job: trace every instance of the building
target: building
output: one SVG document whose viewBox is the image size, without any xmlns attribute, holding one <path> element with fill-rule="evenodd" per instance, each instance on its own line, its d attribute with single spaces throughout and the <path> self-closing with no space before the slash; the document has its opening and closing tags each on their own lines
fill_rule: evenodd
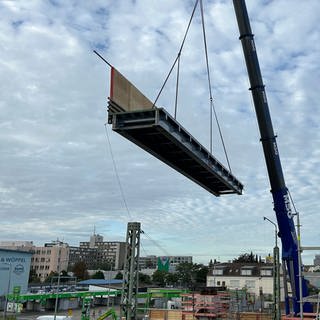
<svg viewBox="0 0 320 320">
<path fill-rule="evenodd" d="M 5 249 L 23 251 L 32 252 L 34 246 L 33 241 L 0 241 L 0 248 Z"/>
<path fill-rule="evenodd" d="M 8 293 L 8 286 L 9 288 L 9 292 L 13 294 L 13 289 L 17 290 L 21 293 L 25 293 L 27 292 L 30 269 L 31 259 L 32 253 L 30 252 L 15 250 L 4 249 L 0 249 L 0 297 Z"/>
<path fill-rule="evenodd" d="M 319 266 L 320 264 L 320 255 L 315 255 L 314 262 L 314 266 Z"/>
<path fill-rule="evenodd" d="M 90 248 L 80 247 L 70 246 L 69 249 L 69 269 L 73 270 L 72 269 L 76 264 L 80 262 L 84 262 L 86 265 L 87 269 L 94 270 L 94 269 L 98 269 L 99 265 L 97 265 L 97 250 L 94 248 Z"/>
<path fill-rule="evenodd" d="M 34 254 L 31 259 L 31 268 L 37 276 L 43 282 L 52 272 L 56 272 L 64 270 L 66 271 L 68 267 L 69 259 L 69 245 L 58 240 L 50 243 L 45 243 L 45 245 L 41 247 L 34 246 L 33 249 Z"/>
<path fill-rule="evenodd" d="M 126 243 L 118 241 L 103 241 L 103 236 L 97 234 L 93 234 L 90 238 L 90 242 L 80 242 L 79 250 L 82 250 L 83 254 L 87 249 L 96 249 L 96 257 L 95 255 L 96 263 L 95 268 L 99 267 L 103 269 L 110 267 L 114 270 L 120 270 L 124 267 Z M 92 260 L 92 256 L 89 255 L 89 250 L 88 253 L 88 259 Z"/>
<path fill-rule="evenodd" d="M 207 278 L 207 287 L 225 287 L 232 290 L 246 289 L 249 293 L 253 293 L 257 296 L 262 294 L 267 295 L 273 295 L 273 264 L 267 263 L 215 263 L 210 269 Z M 283 282 L 281 278 L 280 282 L 281 284 L 281 294 L 283 298 Z"/>
<path fill-rule="evenodd" d="M 193 261 L 193 260 L 192 256 L 169 256 L 170 264 L 171 267 L 174 267 L 182 263 L 192 263 Z"/>
<path fill-rule="evenodd" d="M 139 270 L 146 269 L 156 269 L 157 267 L 157 261 L 158 257 L 154 255 L 149 255 L 145 257 L 139 257 Z"/>
</svg>

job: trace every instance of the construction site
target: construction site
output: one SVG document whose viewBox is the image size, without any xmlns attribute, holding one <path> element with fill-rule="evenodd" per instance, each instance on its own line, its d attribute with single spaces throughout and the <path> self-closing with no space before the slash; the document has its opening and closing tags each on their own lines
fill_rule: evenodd
<svg viewBox="0 0 320 320">
<path fill-rule="evenodd" d="M 274 260 L 273 274 L 274 280 L 273 302 L 269 314 L 257 313 L 247 313 L 241 306 L 241 293 L 234 294 L 228 291 L 216 292 L 208 295 L 195 292 L 182 295 L 181 310 L 150 310 L 149 319 L 280 319 L 282 315 L 300 317 L 315 317 L 314 307 L 308 299 L 308 291 L 307 284 L 302 274 L 301 252 L 306 249 L 301 246 L 299 215 L 291 209 L 291 196 L 286 186 L 268 105 L 267 96 L 263 82 L 246 5 L 244 0 L 234 0 L 233 3 L 239 28 L 239 32 L 247 69 L 252 97 L 259 127 L 264 155 L 267 167 L 277 221 L 277 225 L 267 218 L 275 227 L 276 242 L 273 254 Z M 202 1 L 196 1 L 186 33 L 176 59 L 155 101 L 151 101 L 142 93 L 114 67 L 95 51 L 111 68 L 110 93 L 108 111 L 108 123 L 112 125 L 112 129 L 144 150 L 193 181 L 215 196 L 224 196 L 234 194 L 242 195 L 243 185 L 232 173 L 230 168 L 224 166 L 212 155 L 212 147 L 209 152 L 203 145 L 176 121 L 176 111 L 173 117 L 165 109 L 156 107 L 157 101 L 174 67 L 178 65 L 176 95 L 178 91 L 180 57 L 192 17 L 199 4 L 201 13 L 210 97 L 212 102 L 208 56 L 204 21 Z M 137 319 L 137 311 L 139 239 L 140 228 L 138 223 L 129 224 L 127 235 L 128 247 L 123 290 L 121 300 L 122 316 L 126 319 Z M 284 304 L 280 300 L 280 264 L 282 268 L 284 283 Z M 281 264 L 277 239 L 279 234 L 282 246 Z M 293 219 L 295 215 L 298 220 L 296 229 Z M 316 247 L 308 249 L 315 250 Z"/>
<path fill-rule="evenodd" d="M 74 292 L 59 292 L 48 294 L 32 294 L 24 295 L 10 294 L 6 296 L 6 305 L 22 303 L 32 310 L 55 309 L 55 314 L 52 320 L 56 320 L 59 310 L 68 310 L 70 305 L 81 306 L 81 320 L 123 319 L 128 320 L 218 320 L 222 319 L 237 320 L 259 320 L 320 319 L 319 296 L 310 296 L 307 282 L 303 273 L 302 252 L 308 250 L 319 250 L 320 247 L 306 247 L 301 244 L 300 216 L 293 205 L 291 195 L 286 185 L 269 108 L 266 89 L 263 81 L 245 0 L 233 0 L 233 4 L 248 77 L 250 84 L 249 93 L 252 97 L 260 134 L 260 141 L 269 179 L 266 183 L 266 193 L 271 191 L 270 211 L 274 211 L 276 223 L 266 217 L 260 217 L 272 223 L 275 230 L 275 243 L 272 255 L 272 266 L 264 270 L 272 279 L 272 295 L 263 295 L 261 284 L 263 280 L 262 274 L 258 275 L 260 295 L 249 293 L 246 287 L 237 290 L 231 289 L 224 283 L 218 286 L 214 277 L 213 286 L 181 288 L 149 288 L 142 291 L 139 280 L 140 237 L 143 232 L 142 228 L 143 222 L 131 221 L 127 223 L 126 248 L 122 287 L 111 290 Z M 123 74 L 97 51 L 93 51 L 110 69 L 110 88 L 108 102 L 107 125 L 111 125 L 112 130 L 193 182 L 205 190 L 213 197 L 240 197 L 244 191 L 244 184 L 240 182 L 230 167 L 227 155 L 227 165 L 222 164 L 213 153 L 212 145 L 206 147 L 186 128 L 179 123 L 176 116 L 179 77 L 180 59 L 186 37 L 195 12 L 199 10 L 204 42 L 204 53 L 207 70 L 210 110 L 212 119 L 215 113 L 211 89 L 211 81 L 202 0 L 196 0 L 193 9 L 189 23 L 179 51 L 156 99 L 152 101 Z M 173 71 L 177 71 L 175 92 L 176 96 L 175 115 L 170 114 L 165 107 L 157 107 L 158 99 Z M 98 315 L 92 313 L 96 306 L 105 305 L 107 300 L 108 311 Z M 214 266 L 207 277 L 217 275 L 224 275 L 225 269 Z M 253 267 L 247 267 L 246 272 L 250 273 Z"/>
</svg>

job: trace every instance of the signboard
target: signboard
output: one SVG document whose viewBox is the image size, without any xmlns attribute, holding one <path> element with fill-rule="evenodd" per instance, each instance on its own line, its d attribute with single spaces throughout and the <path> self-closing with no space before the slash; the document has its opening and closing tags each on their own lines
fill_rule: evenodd
<svg viewBox="0 0 320 320">
<path fill-rule="evenodd" d="M 158 270 L 160 271 L 164 271 L 169 272 L 170 263 L 170 259 L 171 258 L 163 256 L 165 257 L 158 257 Z"/>
</svg>

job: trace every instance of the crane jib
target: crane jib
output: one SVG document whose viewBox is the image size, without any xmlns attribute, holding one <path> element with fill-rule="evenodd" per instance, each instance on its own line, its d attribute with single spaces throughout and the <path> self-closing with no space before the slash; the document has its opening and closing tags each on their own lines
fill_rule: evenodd
<svg viewBox="0 0 320 320">
<path fill-rule="evenodd" d="M 251 28 L 247 10 L 244 0 L 233 0 L 240 36 L 242 46 L 249 78 L 253 100 L 259 127 L 264 154 L 274 203 L 274 208 L 277 218 L 279 234 L 281 238 L 282 248 L 282 257 L 284 264 L 284 280 L 289 276 L 292 295 L 290 298 L 287 290 L 285 292 L 286 314 L 290 313 L 290 299 L 292 302 L 293 312 L 296 314 L 300 312 L 300 306 L 299 304 L 300 296 L 305 297 L 308 295 L 307 285 L 305 279 L 299 282 L 301 275 L 301 269 L 299 263 L 298 241 L 294 224 L 292 211 L 290 205 L 290 199 L 288 191 L 285 185 L 278 149 L 270 115 L 268 104 L 254 41 L 254 37 Z M 302 312 L 311 312 L 312 308 L 311 303 L 304 303 Z"/>
</svg>

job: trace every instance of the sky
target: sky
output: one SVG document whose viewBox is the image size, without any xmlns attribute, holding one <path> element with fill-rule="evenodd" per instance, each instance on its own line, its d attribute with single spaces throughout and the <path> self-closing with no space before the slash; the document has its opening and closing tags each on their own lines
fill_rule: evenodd
<svg viewBox="0 0 320 320">
<path fill-rule="evenodd" d="M 244 185 L 243 195 L 214 196 L 116 133 L 107 124 L 107 102 L 110 86 L 110 68 L 92 50 L 96 50 L 153 101 L 157 95 L 179 50 L 195 2 L 183 0 L 101 0 L 84 1 L 34 0 L 30 1 L 0 0 L 0 93 L 0 153 L 0 241 L 17 240 L 33 241 L 37 246 L 58 239 L 74 245 L 87 241 L 93 232 L 103 235 L 105 240 L 125 241 L 127 222 L 133 221 L 141 222 L 141 255 L 192 255 L 195 262 L 206 263 L 211 259 L 227 261 L 247 252 L 265 256 L 272 252 L 274 244 L 274 226 L 262 217 L 276 221 L 258 128 L 234 12 L 231 0 L 203 0 L 213 99 L 233 173 Z M 320 38 L 320 2 L 316 0 L 246 0 L 267 95 L 286 183 L 300 215 L 302 246 L 320 246 L 319 224 L 320 144 L 319 78 Z M 209 96 L 200 13 L 197 8 L 181 56 L 177 120 L 199 141 L 208 148 L 210 139 Z M 157 104 L 173 115 L 174 109 L 176 70 L 174 70 Z M 227 165 L 217 127 L 213 124 L 213 155 Z M 305 251 L 303 263 L 312 263 L 315 251 Z"/>
</svg>

